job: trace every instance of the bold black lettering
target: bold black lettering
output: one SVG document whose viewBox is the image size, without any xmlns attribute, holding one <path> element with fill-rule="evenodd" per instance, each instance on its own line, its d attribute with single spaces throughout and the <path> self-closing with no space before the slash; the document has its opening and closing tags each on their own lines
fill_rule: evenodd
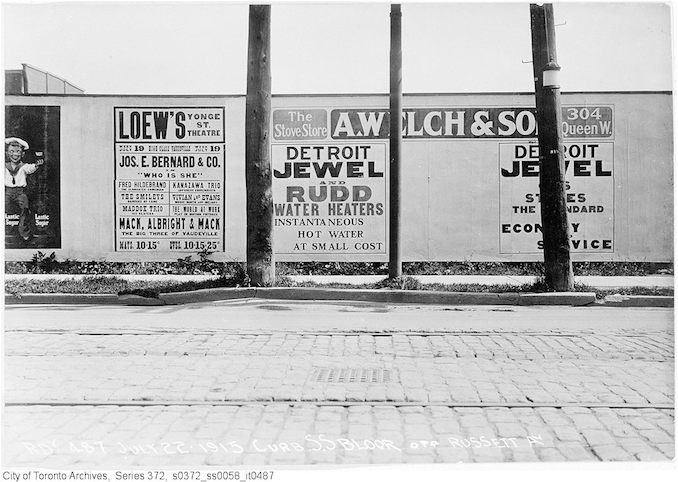
<svg viewBox="0 0 678 482">
<path fill-rule="evenodd" d="M 520 161 L 513 161 L 513 170 L 511 171 L 507 170 L 503 168 L 501 169 L 501 173 L 503 177 L 518 177 L 520 174 Z"/>
<path fill-rule="evenodd" d="M 180 111 L 175 114 L 175 121 L 177 126 L 176 131 L 176 137 L 180 139 L 184 138 L 186 134 L 186 128 L 184 123 L 185 119 L 185 113 Z"/>
<path fill-rule="evenodd" d="M 169 117 L 169 111 L 161 112 L 157 112 L 157 110 L 154 114 L 155 134 L 157 139 L 166 139 L 167 129 L 167 125 Z"/>
</svg>

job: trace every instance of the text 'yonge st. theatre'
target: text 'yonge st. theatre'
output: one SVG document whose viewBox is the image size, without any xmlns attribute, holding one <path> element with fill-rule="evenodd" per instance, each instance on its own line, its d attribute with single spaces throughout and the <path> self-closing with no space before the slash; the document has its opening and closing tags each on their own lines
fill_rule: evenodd
<svg viewBox="0 0 678 482">
<path fill-rule="evenodd" d="M 245 96 L 6 96 L 6 116 L 15 136 L 29 139 L 44 152 L 44 169 L 33 180 L 33 190 L 48 201 L 35 204 L 53 219 L 50 232 L 37 233 L 34 249 L 53 249 L 60 258 L 120 260 L 172 260 L 205 250 L 216 260 L 242 260 L 245 256 Z M 425 94 L 404 96 L 402 170 L 402 248 L 404 261 L 534 261 L 542 259 L 537 132 L 533 94 Z M 275 253 L 279 261 L 384 261 L 388 260 L 389 126 L 388 97 L 383 95 L 341 95 L 333 96 L 273 96 L 270 132 Z M 635 93 L 563 93 L 562 110 L 567 205 L 573 260 L 670 261 L 672 253 L 672 129 L 671 94 L 663 92 Z M 25 259 L 35 251 L 10 241 L 15 214 L 5 213 L 7 259 Z M 51 131 L 40 124 L 49 108 Z"/>
</svg>

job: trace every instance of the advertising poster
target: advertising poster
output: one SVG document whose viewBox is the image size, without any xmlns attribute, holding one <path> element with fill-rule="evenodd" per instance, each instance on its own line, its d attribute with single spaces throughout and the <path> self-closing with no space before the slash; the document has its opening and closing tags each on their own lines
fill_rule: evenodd
<svg viewBox="0 0 678 482">
<path fill-rule="evenodd" d="M 402 118 L 402 136 L 406 139 L 455 139 L 504 138 L 535 138 L 537 133 L 536 109 L 527 107 L 463 107 L 452 107 L 404 108 Z M 331 111 L 331 138 L 336 139 L 389 139 L 389 111 L 385 109 L 352 109 L 335 109 Z M 561 127 L 564 138 L 611 138 L 613 134 L 613 109 L 609 106 L 563 106 L 561 110 L 563 119 Z"/>
<path fill-rule="evenodd" d="M 614 144 L 610 142 L 588 142 L 564 142 L 564 156 L 566 168 L 566 196 L 570 237 L 570 247 L 573 253 L 609 253 L 614 252 L 614 166 L 613 158 Z M 502 143 L 499 147 L 500 193 L 500 253 L 540 253 L 543 249 L 539 195 L 539 150 L 537 142 L 529 143 Z"/>
<path fill-rule="evenodd" d="M 5 106 L 5 249 L 61 248 L 60 206 L 60 106 L 27 106 Z"/>
<path fill-rule="evenodd" d="M 224 251 L 225 108 L 220 107 L 118 107 L 114 109 L 115 125 L 115 193 L 116 251 L 170 252 Z"/>
<path fill-rule="evenodd" d="M 379 257 L 386 253 L 386 222 L 387 145 L 383 142 L 343 142 L 329 139 L 327 110 L 321 109 L 287 109 L 273 111 L 273 138 L 272 153 L 275 249 L 278 254 L 299 255 L 301 259 L 314 259 L 314 255 L 325 255 L 325 259 L 343 259 L 347 255 L 365 255 Z"/>
</svg>

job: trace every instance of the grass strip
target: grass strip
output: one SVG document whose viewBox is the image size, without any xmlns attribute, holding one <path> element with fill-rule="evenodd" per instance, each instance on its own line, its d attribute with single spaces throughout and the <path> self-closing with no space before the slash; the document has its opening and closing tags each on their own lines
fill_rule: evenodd
<svg viewBox="0 0 678 482">
<path fill-rule="evenodd" d="M 242 262 L 219 262 L 209 259 L 210 253 L 203 252 L 197 253 L 198 259 L 188 256 L 169 262 L 121 262 L 99 261 L 79 261 L 68 259 L 58 260 L 54 252 L 49 254 L 38 251 L 30 261 L 5 261 L 5 271 L 9 274 L 43 274 L 47 273 L 60 274 L 84 274 L 89 275 L 112 274 L 174 274 L 193 275 L 208 274 L 224 276 L 235 276 L 244 270 Z M 457 261 L 455 262 L 403 262 L 403 271 L 405 275 L 492 275 L 539 276 L 543 274 L 543 262 L 481 262 Z M 388 264 L 379 262 L 278 262 L 275 271 L 282 276 L 299 275 L 388 275 Z M 673 263 L 623 262 L 573 262 L 573 271 L 575 276 L 632 276 L 665 275 L 673 274 Z"/>
<path fill-rule="evenodd" d="M 193 291 L 202 289 L 247 286 L 246 281 L 239 277 L 222 277 L 200 281 L 129 281 L 117 277 L 99 276 L 87 276 L 82 278 L 61 280 L 49 279 L 42 280 L 26 279 L 6 280 L 5 292 L 9 294 L 42 293 L 95 294 L 130 294 L 152 298 L 156 298 L 162 293 Z M 534 282 L 520 285 L 506 284 L 493 285 L 468 283 L 435 284 L 423 284 L 413 277 L 405 276 L 395 280 L 386 279 L 376 283 L 353 284 L 333 283 L 318 283 L 310 281 L 294 281 L 287 277 L 279 277 L 276 283 L 277 287 L 299 287 L 349 289 L 365 289 L 382 290 L 387 289 L 456 292 L 491 293 L 539 293 L 547 291 L 542 280 L 538 279 Z M 612 289 L 602 289 L 576 283 L 574 290 L 580 292 L 594 292 L 599 300 L 612 294 L 627 295 L 673 296 L 674 292 L 673 288 L 659 287 L 631 287 Z"/>
</svg>

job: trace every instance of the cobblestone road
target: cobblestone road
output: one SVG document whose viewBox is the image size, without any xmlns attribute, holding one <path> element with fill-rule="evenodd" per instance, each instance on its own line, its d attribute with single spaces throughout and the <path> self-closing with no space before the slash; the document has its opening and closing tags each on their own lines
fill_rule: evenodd
<svg viewBox="0 0 678 482">
<path fill-rule="evenodd" d="M 4 463 L 39 466 L 81 466 L 274 464 L 527 461 L 586 460 L 665 460 L 674 457 L 674 355 L 673 330 L 640 323 L 634 328 L 605 325 L 594 329 L 547 323 L 518 330 L 455 328 L 456 312 L 430 312 L 431 317 L 447 316 L 451 328 L 415 332 L 411 329 L 345 332 L 321 329 L 310 325 L 292 330 L 260 328 L 254 320 L 250 328 L 166 327 L 76 324 L 60 329 L 59 324 L 9 323 L 5 333 L 5 414 Z M 329 309 L 326 316 L 349 317 L 344 308 Z"/>
<path fill-rule="evenodd" d="M 147 407 L 83 406 L 70 408 L 41 406 L 7 408 L 6 415 L 11 422 L 6 432 L 6 461 L 43 466 L 74 466 L 92 464 L 112 468 L 134 465 L 170 466 L 252 464 L 494 462 L 508 461 L 665 460 L 673 457 L 673 410 L 588 408 L 487 408 L 427 406 L 400 407 L 388 406 L 293 406 L 284 404 L 238 406 L 157 406 Z"/>
</svg>

